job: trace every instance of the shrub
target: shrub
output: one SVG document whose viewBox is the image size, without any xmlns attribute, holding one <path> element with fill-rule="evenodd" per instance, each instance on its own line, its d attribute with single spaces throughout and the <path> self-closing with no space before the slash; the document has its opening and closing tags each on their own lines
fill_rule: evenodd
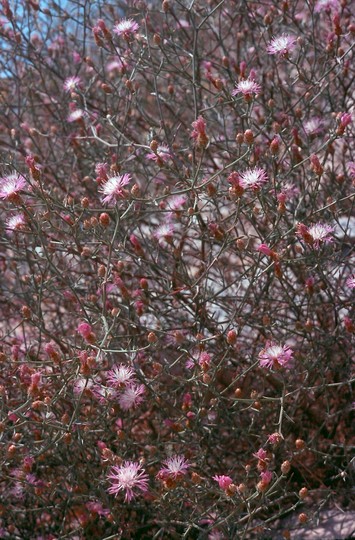
<svg viewBox="0 0 355 540">
<path fill-rule="evenodd" d="M 293 511 L 307 527 L 322 506 L 333 502 L 346 510 L 351 479 L 351 362 L 354 330 L 352 249 L 355 169 L 353 150 L 353 24 L 349 1 L 267 2 L 181 0 L 157 2 L 13 2 L 2 1 L 1 29 L 2 55 L 0 143 L 1 147 L 1 379 L 1 537 L 21 539 L 98 538 L 260 538 L 272 535 L 279 518 Z"/>
</svg>

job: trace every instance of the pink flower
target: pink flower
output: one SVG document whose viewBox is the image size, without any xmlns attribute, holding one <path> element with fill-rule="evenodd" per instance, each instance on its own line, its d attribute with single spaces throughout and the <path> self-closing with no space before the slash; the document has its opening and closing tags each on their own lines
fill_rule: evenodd
<svg viewBox="0 0 355 540">
<path fill-rule="evenodd" d="M 66 92 L 71 92 L 77 89 L 80 84 L 81 81 L 79 77 L 75 76 L 70 76 L 72 77 L 68 77 L 64 82 L 63 86 Z"/>
<path fill-rule="evenodd" d="M 138 462 L 126 461 L 120 466 L 113 466 L 110 471 L 107 477 L 111 482 L 112 486 L 108 488 L 108 493 L 112 494 L 116 496 L 121 491 L 125 491 L 125 501 L 129 502 L 137 495 L 133 490 L 139 490 L 145 493 L 148 489 L 148 476 Z"/>
<path fill-rule="evenodd" d="M 123 36 L 126 40 L 127 39 L 137 33 L 139 26 L 133 19 L 122 19 L 121 21 L 114 26 L 113 31 L 115 33 L 119 36 Z"/>
<path fill-rule="evenodd" d="M 271 481 L 273 476 L 271 471 L 266 470 L 266 471 L 261 472 L 260 476 L 262 484 L 269 484 Z"/>
<path fill-rule="evenodd" d="M 90 324 L 83 322 L 79 324 L 77 328 L 78 333 L 85 339 L 87 339 L 90 335 L 92 332 L 92 328 Z"/>
<path fill-rule="evenodd" d="M 24 214 L 17 214 L 12 216 L 7 220 L 6 224 L 6 228 L 10 231 L 14 232 L 15 231 L 20 231 L 25 229 L 26 223 L 26 218 Z"/>
<path fill-rule="evenodd" d="M 177 480 L 183 476 L 187 474 L 187 471 L 190 465 L 184 456 L 178 455 L 174 455 L 164 461 L 165 466 L 160 469 L 157 475 L 158 478 L 164 480 L 168 479 Z"/>
<path fill-rule="evenodd" d="M 192 130 L 191 136 L 195 141 L 196 142 L 196 146 L 200 148 L 205 148 L 207 145 L 209 139 L 206 133 L 206 123 L 202 116 L 199 116 L 193 123 L 192 121 L 193 132 Z"/>
<path fill-rule="evenodd" d="M 304 123 L 304 129 L 308 136 L 313 136 L 317 135 L 321 133 L 323 129 L 323 123 L 321 119 L 317 117 L 313 117 Z"/>
<path fill-rule="evenodd" d="M 110 386 L 117 387 L 125 386 L 129 382 L 131 382 L 135 375 L 133 369 L 123 364 L 119 364 L 114 366 L 107 374 L 107 382 Z"/>
<path fill-rule="evenodd" d="M 125 197 L 125 192 L 123 188 L 131 181 L 131 177 L 128 173 L 123 175 L 121 175 L 110 177 L 103 185 L 99 191 L 103 193 L 104 197 L 102 199 L 103 204 L 107 204 L 118 201 L 117 200 Z"/>
<path fill-rule="evenodd" d="M 168 146 L 164 144 L 158 146 L 156 151 L 155 153 L 153 152 L 146 155 L 147 159 L 153 160 L 159 164 L 162 164 L 168 162 L 171 158 L 172 157 Z"/>
<path fill-rule="evenodd" d="M 159 245 L 163 246 L 167 244 L 171 244 L 173 239 L 174 228 L 173 224 L 169 223 L 164 223 L 158 227 L 154 233 L 154 237 L 158 240 L 159 244 Z"/>
<path fill-rule="evenodd" d="M 258 356 L 259 360 L 261 366 L 271 369 L 273 368 L 277 369 L 281 367 L 286 367 L 289 363 L 293 356 L 293 350 L 286 345 L 282 345 L 269 341 L 267 341 L 264 349 L 260 352 Z"/>
<path fill-rule="evenodd" d="M 261 168 L 255 168 L 253 169 L 249 169 L 239 175 L 239 182 L 240 186 L 244 189 L 251 189 L 255 191 L 259 190 L 263 184 L 265 184 L 268 180 L 267 174 L 265 170 Z"/>
<path fill-rule="evenodd" d="M 135 408 L 143 402 L 144 398 L 142 397 L 145 392 L 145 388 L 144 385 L 138 385 L 133 383 L 126 387 L 124 391 L 120 396 L 118 401 L 121 408 L 126 411 Z"/>
<path fill-rule="evenodd" d="M 261 89 L 261 86 L 253 80 L 249 79 L 245 79 L 245 80 L 240 81 L 236 86 L 232 93 L 233 97 L 234 96 L 240 93 L 244 95 L 246 97 L 251 98 L 252 94 L 256 95 L 260 93 Z"/>
<path fill-rule="evenodd" d="M 260 460 L 265 461 L 267 457 L 267 452 L 262 448 L 260 448 L 257 452 L 253 454 L 253 456 Z"/>
<path fill-rule="evenodd" d="M 84 111 L 80 109 L 75 109 L 77 110 L 74 110 L 68 115 L 67 120 L 70 123 L 76 122 L 82 120 L 82 119 L 84 116 Z"/>
<path fill-rule="evenodd" d="M 315 6 L 314 12 L 319 13 L 326 11 L 330 11 L 334 10 L 338 12 L 340 11 L 340 4 L 339 0 L 318 0 Z"/>
<path fill-rule="evenodd" d="M 294 49 L 296 40 L 295 38 L 286 34 L 281 35 L 283 36 L 276 37 L 272 39 L 267 48 L 268 53 L 277 55 L 282 56 L 286 56 Z"/>
<path fill-rule="evenodd" d="M 355 275 L 351 275 L 353 276 L 349 276 L 346 281 L 346 284 L 349 288 L 354 289 L 355 287 Z"/>
<path fill-rule="evenodd" d="M 330 243 L 333 241 L 332 234 L 334 231 L 334 227 L 326 224 L 318 223 L 315 224 L 310 227 L 308 227 L 301 223 L 300 222 L 297 226 L 296 234 L 304 240 L 306 244 L 310 245 L 316 249 L 320 249 L 321 245 L 326 243 Z"/>
<path fill-rule="evenodd" d="M 17 173 L 13 173 L 0 179 L 0 199 L 1 199 L 15 203 L 19 203 L 21 199 L 19 193 L 24 189 L 26 185 L 26 181 L 24 177 Z"/>
<path fill-rule="evenodd" d="M 219 487 L 224 490 L 227 490 L 233 482 L 231 478 L 228 476 L 223 475 L 219 476 L 217 475 L 212 477 L 214 481 L 218 482 Z"/>
</svg>

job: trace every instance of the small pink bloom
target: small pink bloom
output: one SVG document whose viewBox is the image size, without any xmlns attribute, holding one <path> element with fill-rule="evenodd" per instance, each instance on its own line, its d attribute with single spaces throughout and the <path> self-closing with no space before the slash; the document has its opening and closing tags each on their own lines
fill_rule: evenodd
<svg viewBox="0 0 355 540">
<path fill-rule="evenodd" d="M 317 135 L 321 133 L 323 129 L 323 123 L 321 119 L 317 117 L 313 117 L 304 123 L 304 129 L 309 136 L 313 136 Z"/>
<path fill-rule="evenodd" d="M 283 36 L 276 37 L 272 39 L 267 48 L 268 53 L 270 54 L 282 56 L 286 56 L 294 49 L 296 40 L 295 38 L 286 34 L 281 35 Z"/>
<path fill-rule="evenodd" d="M 80 109 L 75 109 L 77 110 L 74 110 L 68 115 L 67 120 L 70 124 L 71 123 L 83 120 L 84 115 L 84 111 Z"/>
<path fill-rule="evenodd" d="M 99 190 L 104 196 L 102 199 L 103 204 L 109 204 L 125 197 L 126 195 L 124 188 L 131 180 L 131 175 L 127 174 L 110 177 L 103 185 Z"/>
<path fill-rule="evenodd" d="M 261 86 L 253 80 L 249 79 L 245 79 L 245 80 L 240 81 L 236 86 L 232 93 L 233 97 L 234 96 L 240 93 L 247 97 L 251 97 L 253 94 L 255 95 L 259 94 L 261 90 Z"/>
<path fill-rule="evenodd" d="M 90 324 L 83 322 L 79 324 L 77 328 L 78 333 L 85 339 L 87 339 L 90 335 L 92 332 L 92 328 Z"/>
<path fill-rule="evenodd" d="M 172 157 L 168 146 L 164 144 L 160 145 L 159 145 L 155 153 L 153 152 L 150 153 L 146 155 L 147 159 L 152 160 L 160 164 L 168 162 L 171 158 Z"/>
<path fill-rule="evenodd" d="M 228 476 L 223 475 L 219 476 L 217 475 L 212 478 L 217 482 L 218 482 L 219 487 L 224 490 L 227 490 L 233 482 L 231 478 Z"/>
<path fill-rule="evenodd" d="M 24 214 L 17 214 L 12 216 L 7 220 L 6 224 L 6 228 L 10 231 L 14 232 L 15 231 L 21 231 L 25 229 L 26 227 L 26 218 Z"/>
<path fill-rule="evenodd" d="M 164 480 L 168 479 L 177 480 L 186 475 L 189 467 L 189 463 L 184 456 L 178 455 L 174 455 L 164 461 L 165 466 L 160 469 L 157 475 L 158 478 Z"/>
<path fill-rule="evenodd" d="M 267 457 L 267 452 L 262 448 L 260 448 L 257 452 L 253 454 L 253 456 L 260 460 L 265 461 Z"/>
<path fill-rule="evenodd" d="M 263 484 L 269 484 L 271 481 L 273 476 L 271 471 L 266 470 L 266 471 L 261 472 L 260 476 L 261 480 L 262 483 L 263 481 Z"/>
<path fill-rule="evenodd" d="M 75 76 L 70 76 L 72 77 L 68 77 L 64 82 L 63 86 L 66 92 L 71 92 L 75 90 L 79 87 L 81 81 L 79 77 Z"/>
<path fill-rule="evenodd" d="M 192 121 L 193 132 L 192 130 L 191 136 L 195 141 L 197 146 L 201 148 L 205 148 L 207 145 L 209 139 L 206 133 L 206 123 L 202 116 L 199 116 L 193 123 Z"/>
<path fill-rule="evenodd" d="M 107 382 L 110 386 L 117 387 L 125 386 L 134 379 L 135 374 L 133 369 L 123 364 L 119 364 L 114 366 L 107 374 Z"/>
<path fill-rule="evenodd" d="M 328 12 L 333 10 L 337 12 L 339 12 L 341 8 L 339 0 L 318 0 L 316 3 L 314 10 L 317 13 Z"/>
<path fill-rule="evenodd" d="M 349 276 L 346 281 L 346 284 L 349 288 L 354 289 L 355 287 L 355 275 L 351 275 L 353 276 Z"/>
<path fill-rule="evenodd" d="M 261 168 L 255 168 L 253 169 L 248 169 L 244 172 L 240 174 L 240 178 L 239 180 L 240 184 L 243 189 L 251 189 L 255 191 L 259 190 L 263 184 L 267 183 L 268 179 L 267 175 L 265 170 Z"/>
<path fill-rule="evenodd" d="M 107 477 L 111 483 L 111 487 L 108 488 L 108 493 L 112 494 L 116 496 L 120 491 L 125 491 L 125 501 L 130 502 L 136 495 L 135 490 L 139 490 L 145 493 L 148 489 L 148 476 L 138 462 L 126 461 L 121 465 L 112 467 Z"/>
<path fill-rule="evenodd" d="M 118 401 L 121 408 L 126 411 L 135 408 L 139 405 L 144 401 L 144 397 L 145 389 L 144 385 L 140 385 L 132 383 L 132 384 L 128 385 L 120 396 Z"/>
<path fill-rule="evenodd" d="M 271 369 L 273 368 L 277 369 L 281 367 L 287 367 L 291 360 L 293 356 L 293 350 L 286 345 L 282 345 L 269 341 L 267 341 L 264 349 L 260 352 L 258 356 L 259 360 L 261 366 Z"/>
<path fill-rule="evenodd" d="M 20 202 L 20 193 L 26 186 L 26 182 L 25 178 L 21 175 L 17 173 L 11 173 L 13 174 L 0 178 L 0 199 L 16 203 Z"/>
<path fill-rule="evenodd" d="M 174 227 L 173 224 L 169 223 L 164 223 L 158 227 L 154 233 L 154 237 L 156 238 L 161 246 L 172 243 L 174 231 Z"/>
<path fill-rule="evenodd" d="M 125 39 L 129 39 L 132 36 L 136 34 L 139 28 L 139 26 L 134 20 L 130 19 L 123 19 L 113 27 L 113 32 L 119 36 L 123 36 Z"/>
<path fill-rule="evenodd" d="M 320 249 L 320 247 L 324 244 L 333 242 L 332 234 L 335 228 L 327 224 L 317 223 L 309 227 L 308 227 L 301 223 L 297 225 L 296 235 L 300 237 L 309 245 L 310 245 L 316 249 Z"/>
<path fill-rule="evenodd" d="M 352 115 L 349 113 L 342 113 L 340 117 L 340 126 L 345 128 L 346 127 L 351 124 L 352 120 Z"/>
</svg>

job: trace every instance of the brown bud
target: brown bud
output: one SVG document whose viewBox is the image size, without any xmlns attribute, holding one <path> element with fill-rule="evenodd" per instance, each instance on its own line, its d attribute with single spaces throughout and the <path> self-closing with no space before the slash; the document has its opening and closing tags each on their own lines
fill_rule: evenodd
<svg viewBox="0 0 355 540">
<path fill-rule="evenodd" d="M 306 446 L 306 445 L 305 441 L 301 439 L 297 439 L 295 442 L 296 449 L 299 450 L 303 450 Z"/>
<path fill-rule="evenodd" d="M 254 135 L 252 131 L 253 130 L 247 129 L 244 133 L 244 140 L 246 144 L 251 145 L 253 144 L 254 139 Z"/>
<path fill-rule="evenodd" d="M 300 489 L 299 494 L 300 499 L 303 499 L 307 497 L 308 493 L 308 489 L 305 487 L 304 487 Z"/>
<path fill-rule="evenodd" d="M 152 344 L 157 342 L 158 340 L 158 338 L 154 332 L 150 332 L 147 337 L 149 343 Z"/>
<path fill-rule="evenodd" d="M 307 522 L 308 521 L 308 517 L 307 514 L 303 513 L 301 513 L 298 518 L 300 523 L 303 524 Z"/>
<path fill-rule="evenodd" d="M 288 474 L 291 468 L 291 463 L 287 460 L 281 464 L 281 471 L 284 475 Z"/>
<path fill-rule="evenodd" d="M 101 226 L 106 228 L 107 227 L 109 226 L 110 222 L 110 218 L 109 214 L 105 213 L 101 213 L 99 217 L 99 221 Z"/>
</svg>

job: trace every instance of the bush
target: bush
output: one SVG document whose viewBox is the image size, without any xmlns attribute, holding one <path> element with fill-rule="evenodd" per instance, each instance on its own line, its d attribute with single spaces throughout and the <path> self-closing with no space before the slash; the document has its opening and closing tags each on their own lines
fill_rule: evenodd
<svg viewBox="0 0 355 540">
<path fill-rule="evenodd" d="M 352 448 L 350 434 L 355 275 L 353 269 L 355 159 L 353 153 L 353 36 L 350 2 L 334 0 L 268 2 L 176 0 L 137 2 L 13 2 L 2 1 L 1 29 L 2 54 L 1 101 L 1 331 L 1 537 L 17 539 L 164 538 L 266 538 L 274 535 L 280 518 L 290 512 L 298 514 L 300 523 L 310 527 L 320 508 L 333 503 L 346 510 L 350 502 Z"/>
</svg>

